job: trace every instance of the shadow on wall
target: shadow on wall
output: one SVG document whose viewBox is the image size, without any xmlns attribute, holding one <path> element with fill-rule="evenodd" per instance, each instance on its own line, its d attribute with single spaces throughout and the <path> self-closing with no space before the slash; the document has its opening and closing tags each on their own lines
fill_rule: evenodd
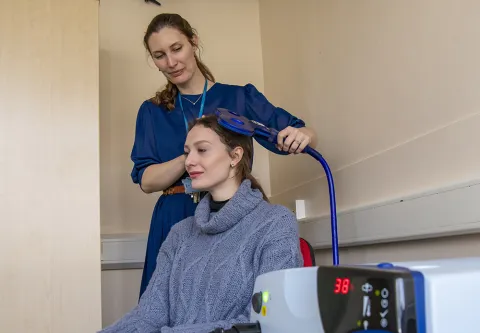
<svg viewBox="0 0 480 333">
<path fill-rule="evenodd" d="M 133 98 L 125 98 L 125 96 L 144 96 L 147 100 L 149 91 L 145 91 L 135 80 L 139 77 L 135 71 L 136 67 L 125 66 L 123 71 L 113 71 L 112 68 L 122 68 L 121 64 L 129 64 L 135 61 L 120 53 L 112 53 L 104 49 L 100 49 L 100 93 L 101 97 L 100 102 L 100 147 L 101 207 L 102 233 L 109 233 L 109 221 L 114 221 L 116 231 L 120 229 L 127 233 L 145 232 L 149 227 L 151 212 L 160 193 L 146 194 L 142 192 L 138 185 L 133 183 L 130 176 L 133 165 L 130 156 L 134 140 L 134 132 L 137 113 L 140 104 Z M 146 212 L 139 216 L 138 212 Z M 147 55 L 144 62 L 148 63 Z M 135 195 L 125 195 L 131 192 Z M 126 128 L 131 128 L 127 133 Z M 163 83 L 159 82 L 159 86 Z"/>
</svg>

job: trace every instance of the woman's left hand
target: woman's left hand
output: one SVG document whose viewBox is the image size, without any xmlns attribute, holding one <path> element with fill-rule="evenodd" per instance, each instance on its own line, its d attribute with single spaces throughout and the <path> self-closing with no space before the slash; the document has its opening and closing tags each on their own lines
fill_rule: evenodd
<svg viewBox="0 0 480 333">
<path fill-rule="evenodd" d="M 314 135 L 309 129 L 305 127 L 301 128 L 296 128 L 289 126 L 284 129 L 278 133 L 277 140 L 277 145 L 276 145 L 279 150 L 293 154 L 299 154 L 304 150 L 307 145 L 311 144 L 313 139 L 312 136 Z"/>
</svg>

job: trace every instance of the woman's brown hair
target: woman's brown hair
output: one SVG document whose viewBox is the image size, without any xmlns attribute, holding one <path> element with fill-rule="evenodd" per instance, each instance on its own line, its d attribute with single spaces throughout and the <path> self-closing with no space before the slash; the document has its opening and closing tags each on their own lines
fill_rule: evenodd
<svg viewBox="0 0 480 333">
<path fill-rule="evenodd" d="M 265 201 L 269 202 L 268 198 L 260 184 L 251 173 L 251 167 L 253 164 L 253 141 L 251 137 L 239 134 L 229 130 L 223 127 L 219 124 L 215 115 L 209 115 L 196 119 L 190 126 L 190 130 L 195 126 L 199 126 L 199 125 L 212 130 L 219 136 L 222 143 L 227 147 L 227 151 L 230 153 L 237 147 L 241 147 L 243 150 L 243 155 L 240 161 L 237 165 L 238 174 L 237 175 L 240 181 L 247 179 L 251 181 L 251 188 L 260 190 Z"/>
<path fill-rule="evenodd" d="M 177 14 L 163 13 L 154 17 L 150 23 L 144 36 L 144 46 L 151 55 L 151 51 L 148 44 L 148 40 L 153 33 L 159 32 L 162 28 L 167 27 L 174 28 L 186 36 L 191 45 L 198 46 L 194 44 L 193 40 L 197 34 L 186 19 Z M 166 86 L 162 91 L 157 92 L 155 96 L 150 100 L 157 105 L 163 105 L 169 112 L 175 108 L 175 99 L 179 89 L 169 81 Z M 213 75 L 206 65 L 202 62 L 195 53 L 195 58 L 197 66 L 205 78 L 212 82 L 216 82 Z"/>
</svg>

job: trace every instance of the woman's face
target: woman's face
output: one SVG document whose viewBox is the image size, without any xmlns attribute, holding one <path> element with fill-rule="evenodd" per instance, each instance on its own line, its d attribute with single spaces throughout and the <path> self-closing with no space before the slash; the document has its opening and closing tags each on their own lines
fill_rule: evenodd
<svg viewBox="0 0 480 333">
<path fill-rule="evenodd" d="M 185 146 L 186 161 L 185 162 L 186 169 L 192 180 L 192 187 L 197 190 L 210 191 L 224 187 L 235 186 L 236 182 L 235 172 L 235 167 L 241 159 L 243 152 L 241 147 L 235 148 L 230 154 L 227 150 L 227 147 L 222 143 L 219 136 L 212 130 L 201 125 L 197 125 L 189 131 L 186 141 Z"/>
<path fill-rule="evenodd" d="M 176 85 L 181 85 L 190 80 L 194 74 L 197 68 L 195 57 L 195 48 L 190 42 L 187 37 L 178 30 L 170 27 L 164 27 L 158 32 L 153 33 L 148 40 L 148 44 L 154 63 L 170 82 Z M 192 42 L 196 43 L 196 39 Z"/>
</svg>

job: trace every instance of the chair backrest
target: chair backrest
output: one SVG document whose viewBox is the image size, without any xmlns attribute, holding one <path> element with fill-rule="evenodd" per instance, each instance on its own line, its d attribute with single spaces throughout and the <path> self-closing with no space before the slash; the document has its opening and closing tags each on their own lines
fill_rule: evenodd
<svg viewBox="0 0 480 333">
<path fill-rule="evenodd" d="M 304 267 L 309 267 L 314 266 L 316 265 L 315 260 L 315 254 L 313 249 L 311 245 L 308 241 L 303 238 L 300 238 L 300 247 L 304 262 Z"/>
</svg>

